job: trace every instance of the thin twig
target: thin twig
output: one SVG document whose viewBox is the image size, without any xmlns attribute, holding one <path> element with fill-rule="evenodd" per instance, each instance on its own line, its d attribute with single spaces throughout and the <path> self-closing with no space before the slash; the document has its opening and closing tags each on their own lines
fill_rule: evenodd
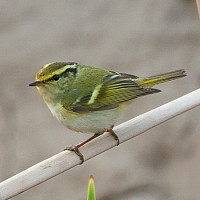
<svg viewBox="0 0 200 200">
<path fill-rule="evenodd" d="M 2 200 L 10 198 L 39 184 L 59 174 L 80 164 L 81 162 L 79 158 L 75 153 L 68 151 L 64 151 L 37 164 L 6 180 L 0 183 L 0 199 Z M 159 107 L 141 115 L 130 120 L 114 128 L 114 131 L 118 136 L 121 144 L 122 143 L 132 138 L 137 136 L 154 127 L 172 118 L 197 106 L 200 105 L 200 89 L 198 89 L 173 101 Z M 93 140 L 79 149 L 84 156 L 86 161 L 107 150 L 116 146 L 117 142 L 109 133 L 106 133 Z"/>
</svg>

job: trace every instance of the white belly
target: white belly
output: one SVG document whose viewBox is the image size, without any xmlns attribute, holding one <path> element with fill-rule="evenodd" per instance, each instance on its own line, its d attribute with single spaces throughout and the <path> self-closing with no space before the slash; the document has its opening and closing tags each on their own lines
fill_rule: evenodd
<svg viewBox="0 0 200 200">
<path fill-rule="evenodd" d="M 87 133 L 102 133 L 108 129 L 109 129 L 114 125 L 124 109 L 124 105 L 120 105 L 119 107 L 109 110 L 98 111 L 94 111 L 86 113 L 82 113 L 82 114 L 69 111 L 66 110 L 58 104 L 54 106 L 49 104 L 47 104 L 50 109 L 52 113 L 62 124 L 70 129 L 78 132 Z"/>
</svg>

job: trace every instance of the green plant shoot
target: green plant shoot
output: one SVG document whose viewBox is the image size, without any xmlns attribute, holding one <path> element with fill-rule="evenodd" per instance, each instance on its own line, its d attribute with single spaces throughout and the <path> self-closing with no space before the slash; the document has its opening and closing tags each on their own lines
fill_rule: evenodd
<svg viewBox="0 0 200 200">
<path fill-rule="evenodd" d="M 87 200 L 96 200 L 95 193 L 95 189 L 93 176 L 91 174 L 90 177 L 88 187 L 88 193 Z"/>
</svg>

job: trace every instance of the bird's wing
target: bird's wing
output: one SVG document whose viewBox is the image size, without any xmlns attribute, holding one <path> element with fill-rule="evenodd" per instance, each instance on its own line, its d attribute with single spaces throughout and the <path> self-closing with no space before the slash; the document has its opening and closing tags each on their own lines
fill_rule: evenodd
<svg viewBox="0 0 200 200">
<path fill-rule="evenodd" d="M 118 107 L 119 103 L 127 101 L 142 96 L 155 93 L 160 92 L 160 90 L 152 88 L 144 88 L 138 85 L 135 81 L 133 80 L 138 78 L 137 76 L 121 73 L 111 72 L 110 74 L 105 77 L 102 84 L 96 86 L 95 89 L 77 101 L 71 108 L 72 111 L 80 113 L 95 111 L 107 110 L 112 109 Z"/>
<path fill-rule="evenodd" d="M 142 96 L 155 93 L 160 92 L 160 90 L 152 88 L 144 88 L 138 85 L 134 80 L 138 78 L 137 76 L 121 73 L 116 73 L 112 75 L 108 75 L 104 80 L 104 83 L 101 88 L 98 96 L 96 100 L 102 105 L 109 105 L 116 104 L 130 100 Z"/>
</svg>

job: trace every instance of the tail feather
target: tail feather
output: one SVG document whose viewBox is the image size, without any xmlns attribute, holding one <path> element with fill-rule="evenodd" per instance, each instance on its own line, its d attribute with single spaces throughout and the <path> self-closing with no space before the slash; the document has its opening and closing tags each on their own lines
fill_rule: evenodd
<svg viewBox="0 0 200 200">
<path fill-rule="evenodd" d="M 137 82 L 140 86 L 145 87 L 151 87 L 158 84 L 173 80 L 179 78 L 186 76 L 186 71 L 183 69 L 179 70 L 178 70 L 166 73 L 160 74 L 157 75 L 144 78 L 139 78 Z"/>
</svg>

